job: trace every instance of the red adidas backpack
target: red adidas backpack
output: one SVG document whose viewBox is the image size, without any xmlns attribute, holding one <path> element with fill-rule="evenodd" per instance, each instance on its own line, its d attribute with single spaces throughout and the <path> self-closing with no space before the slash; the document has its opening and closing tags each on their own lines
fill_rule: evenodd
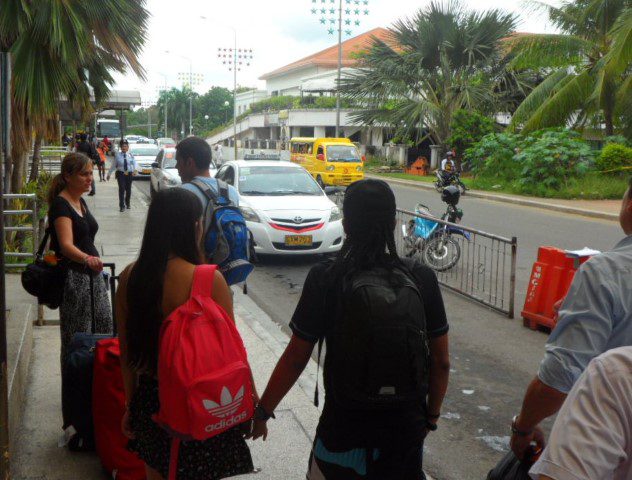
<svg viewBox="0 0 632 480">
<path fill-rule="evenodd" d="M 204 440 L 217 435 L 251 419 L 254 409 L 252 378 L 245 348 L 235 324 L 227 314 L 212 298 L 212 285 L 217 267 L 213 265 L 202 265 L 195 268 L 193 283 L 189 300 L 172 312 L 164 321 L 161 329 L 159 341 L 158 376 L 160 410 L 153 418 L 173 435 L 169 479 L 175 479 L 178 452 L 180 440 Z"/>
</svg>

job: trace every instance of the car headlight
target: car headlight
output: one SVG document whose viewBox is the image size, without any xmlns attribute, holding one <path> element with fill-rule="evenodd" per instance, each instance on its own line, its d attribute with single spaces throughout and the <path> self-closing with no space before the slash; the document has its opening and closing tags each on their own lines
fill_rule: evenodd
<svg viewBox="0 0 632 480">
<path fill-rule="evenodd" d="M 244 206 L 240 206 L 242 207 L 239 207 L 242 214 L 245 220 L 253 222 L 260 223 L 261 221 L 259 217 L 255 211 L 252 208 Z"/>
<path fill-rule="evenodd" d="M 363 166 L 357 166 L 356 168 L 357 172 L 362 172 L 363 170 Z"/>
<path fill-rule="evenodd" d="M 331 165 L 326 167 L 326 171 L 331 171 L 329 172 L 335 171 L 335 166 Z"/>
<path fill-rule="evenodd" d="M 330 222 L 337 221 L 342 219 L 342 214 L 339 208 L 340 207 L 335 206 L 331 208 L 330 218 L 329 220 Z"/>
</svg>

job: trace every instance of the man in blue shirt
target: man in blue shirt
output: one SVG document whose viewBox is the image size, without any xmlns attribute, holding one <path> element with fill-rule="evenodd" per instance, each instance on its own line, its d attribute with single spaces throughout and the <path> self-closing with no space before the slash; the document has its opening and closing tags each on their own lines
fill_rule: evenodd
<svg viewBox="0 0 632 480">
<path fill-rule="evenodd" d="M 196 194 L 202 203 L 205 210 L 208 200 L 200 189 L 191 183 L 195 178 L 209 185 L 218 196 L 219 193 L 218 181 L 211 176 L 210 169 L 212 154 L 210 145 L 204 140 L 198 137 L 189 137 L 178 143 L 176 147 L 176 167 L 183 183 L 182 187 Z M 229 185 L 228 188 L 229 199 L 234 206 L 239 206 L 239 195 L 237 191 L 233 186 Z"/>
<path fill-rule="evenodd" d="M 131 194 L 132 182 L 133 178 L 136 174 L 136 165 L 134 157 L 129 151 L 129 145 L 128 141 L 124 139 L 120 141 L 120 152 L 117 152 L 113 160 L 106 179 L 109 181 L 112 173 L 115 172 L 115 177 L 117 181 L 119 190 L 119 207 L 121 212 L 125 212 L 125 208 L 130 209 Z"/>
<path fill-rule="evenodd" d="M 623 200 L 620 215 L 620 224 L 626 236 L 611 251 L 597 255 L 582 265 L 576 273 L 567 295 L 560 308 L 558 321 L 546 344 L 544 356 L 537 375 L 527 389 L 520 414 L 515 417 L 512 423 L 511 448 L 520 459 L 532 441 L 544 446 L 544 435 L 537 425 L 544 419 L 557 413 L 573 386 L 592 359 L 611 349 L 632 344 L 632 177 L 629 186 Z M 575 452 L 581 457 L 583 452 Z"/>
</svg>

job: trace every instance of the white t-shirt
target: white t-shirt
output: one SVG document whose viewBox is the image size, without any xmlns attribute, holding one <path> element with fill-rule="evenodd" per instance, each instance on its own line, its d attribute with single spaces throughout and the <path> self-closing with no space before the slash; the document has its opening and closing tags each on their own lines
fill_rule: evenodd
<svg viewBox="0 0 632 480">
<path fill-rule="evenodd" d="M 453 160 L 450 160 L 446 158 L 442 160 L 441 165 L 441 169 L 442 171 L 446 171 L 453 172 L 455 169 L 455 164 Z M 450 166 L 451 167 L 447 168 L 449 164 Z"/>
<path fill-rule="evenodd" d="M 592 360 L 570 392 L 557 417 L 547 446 L 540 458 L 530 470 L 530 474 L 533 479 L 539 479 L 539 475 L 545 475 L 557 480 L 632 480 L 632 347 L 628 346 L 611 350 Z"/>
</svg>

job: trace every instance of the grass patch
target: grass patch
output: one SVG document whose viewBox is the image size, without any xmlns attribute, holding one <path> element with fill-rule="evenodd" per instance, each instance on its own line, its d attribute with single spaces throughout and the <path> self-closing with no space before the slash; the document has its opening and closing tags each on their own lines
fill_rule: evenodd
<svg viewBox="0 0 632 480">
<path fill-rule="evenodd" d="M 516 182 L 512 182 L 500 179 L 480 176 L 475 178 L 469 177 L 462 177 L 463 182 L 471 189 L 501 193 L 515 194 L 545 198 L 597 200 L 614 199 L 621 199 L 628 186 L 628 179 L 623 176 L 607 176 L 597 173 L 591 173 L 579 178 L 572 178 L 564 189 L 556 190 L 542 186 L 533 190 L 527 189 Z M 436 178 L 432 176 L 419 177 L 415 175 L 395 173 L 373 173 L 377 176 L 416 181 L 426 183 L 434 183 Z"/>
</svg>

